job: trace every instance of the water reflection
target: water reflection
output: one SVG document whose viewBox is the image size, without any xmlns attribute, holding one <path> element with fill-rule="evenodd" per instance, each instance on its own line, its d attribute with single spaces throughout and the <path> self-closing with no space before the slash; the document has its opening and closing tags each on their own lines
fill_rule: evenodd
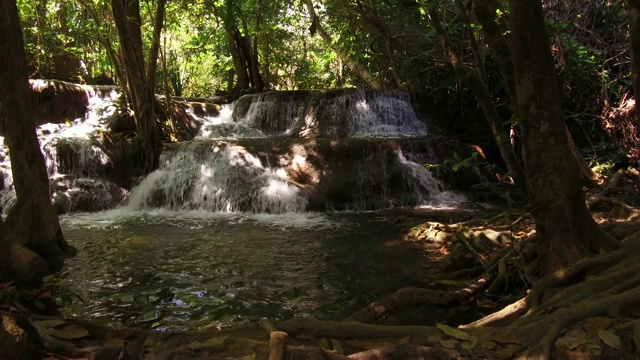
<svg viewBox="0 0 640 360">
<path fill-rule="evenodd" d="M 118 325 L 162 329 L 191 329 L 208 326 L 224 326 L 262 319 L 280 320 L 301 316 L 340 320 L 367 303 L 417 281 L 428 261 L 420 251 L 383 246 L 386 241 L 401 238 L 401 227 L 390 223 L 384 214 L 333 214 L 245 215 L 238 214 L 212 215 L 162 212 L 145 214 L 109 212 L 97 214 L 79 214 L 61 219 L 69 243 L 79 248 L 79 255 L 69 260 L 57 279 L 62 290 L 60 300 L 65 306 L 66 315 L 79 316 Z"/>
</svg>

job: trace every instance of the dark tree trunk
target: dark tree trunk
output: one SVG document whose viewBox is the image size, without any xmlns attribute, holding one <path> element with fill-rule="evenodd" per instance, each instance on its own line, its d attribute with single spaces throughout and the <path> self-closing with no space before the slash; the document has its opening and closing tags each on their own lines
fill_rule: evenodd
<svg viewBox="0 0 640 360">
<path fill-rule="evenodd" d="M 518 107 L 512 55 L 508 43 L 508 38 L 505 34 L 509 34 L 508 27 L 502 20 L 498 14 L 502 12 L 502 5 L 496 0 L 474 0 L 474 12 L 478 21 L 482 26 L 483 32 L 487 43 L 492 52 L 505 86 L 506 91 L 514 111 L 515 120 L 512 126 L 514 131 L 518 133 L 517 113 Z M 584 159 L 579 153 L 567 128 L 569 144 L 570 149 L 579 165 L 582 179 L 585 186 L 589 186 L 593 185 L 593 173 Z M 512 144 L 516 146 L 520 143 L 512 138 Z"/>
<path fill-rule="evenodd" d="M 640 0 L 628 0 L 628 12 L 630 33 L 631 49 L 631 59 L 632 81 L 633 90 L 636 103 L 635 107 L 636 113 L 636 125 L 638 129 L 637 131 L 640 131 L 640 104 L 638 104 L 640 101 Z"/>
<path fill-rule="evenodd" d="M 482 27 L 485 40 L 493 53 L 506 90 L 513 108 L 517 110 L 517 99 L 513 69 L 513 64 L 507 40 L 503 34 L 507 33 L 506 27 L 502 25 L 498 16 L 498 11 L 500 9 L 500 3 L 496 0 L 474 0 L 473 5 L 474 14 Z"/>
<path fill-rule="evenodd" d="M 517 187 L 524 195 L 526 192 L 526 178 L 523 170 L 511 144 L 509 136 L 503 124 L 503 121 L 496 109 L 487 84 L 483 82 L 479 74 L 471 68 L 464 64 L 449 42 L 446 32 L 437 14 L 433 8 L 429 8 L 427 11 L 430 21 L 437 33 L 444 49 L 454 70 L 463 83 L 467 86 L 478 102 L 489 125 L 499 150 L 510 174 L 513 178 Z"/>
<path fill-rule="evenodd" d="M 247 61 L 247 69 L 248 67 L 252 87 L 258 91 L 262 92 L 265 86 L 260 73 L 260 69 L 258 51 L 258 45 L 257 36 L 255 37 L 253 43 L 252 41 L 246 19 L 243 18 L 243 24 L 244 36 L 242 36 L 242 48 L 245 54 L 245 58 Z M 257 30 L 260 25 L 260 16 L 258 15 L 256 26 Z"/>
<path fill-rule="evenodd" d="M 586 206 L 579 165 L 570 149 L 568 135 L 564 121 L 553 61 L 546 32 L 544 16 L 540 0 L 510 2 L 512 26 L 512 51 L 520 119 L 522 127 L 523 148 L 528 191 L 532 207 L 531 211 L 536 223 L 536 235 L 541 272 L 550 272 L 572 264 L 580 258 L 617 247 L 617 243 L 598 226 L 591 216 Z"/>
<path fill-rule="evenodd" d="M 155 111 L 158 107 L 156 103 L 154 88 L 150 87 L 155 85 L 155 64 L 157 60 L 157 52 L 158 44 L 152 44 L 152 50 L 149 60 L 149 64 L 154 63 L 153 68 L 154 73 L 146 74 L 142 42 L 139 0 L 111 0 L 112 10 L 120 41 L 121 51 L 127 79 L 128 88 L 135 116 L 138 139 L 142 149 L 144 166 L 146 171 L 151 171 L 157 166 L 161 137 L 159 114 Z M 157 12 L 164 11 L 164 0 L 159 0 Z M 160 29 L 154 30 L 154 43 L 160 40 L 155 35 Z M 163 15 L 160 19 L 160 26 L 162 22 Z M 156 16 L 156 27 L 158 22 Z"/>
<path fill-rule="evenodd" d="M 228 42 L 231 56 L 233 61 L 236 78 L 236 82 L 231 91 L 230 92 L 231 99 L 237 99 L 242 91 L 250 88 L 250 83 L 249 71 L 247 67 L 247 63 L 244 52 L 240 46 L 241 43 L 239 31 L 234 28 L 225 28 L 226 34 Z"/>
<path fill-rule="evenodd" d="M 57 215 L 50 201 L 49 180 L 45 163 L 36 134 L 34 112 L 31 100 L 23 38 L 21 30 L 18 9 L 15 1 L 3 0 L 0 3 L 0 43 L 4 44 L 0 57 L 0 98 L 5 124 L 6 143 L 9 147 L 14 185 L 17 201 L 7 218 L 7 230 L 2 225 L 1 234 L 8 233 L 19 235 L 15 240 L 17 246 L 23 246 L 41 256 L 52 266 L 58 266 L 65 255 L 75 250 L 66 243 L 62 233 Z M 10 246 L 8 236 L 0 235 L 0 242 L 4 243 L 3 248 Z"/>
</svg>

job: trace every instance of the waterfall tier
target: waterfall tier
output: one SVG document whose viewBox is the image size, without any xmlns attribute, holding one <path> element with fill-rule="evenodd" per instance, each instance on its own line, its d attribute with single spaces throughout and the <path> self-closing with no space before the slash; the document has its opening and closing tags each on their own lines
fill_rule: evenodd
<svg viewBox="0 0 640 360">
<path fill-rule="evenodd" d="M 134 209 L 160 207 L 179 210 L 200 209 L 215 211 L 266 212 L 272 213 L 352 209 L 365 210 L 424 204 L 445 190 L 442 183 L 434 178 L 429 171 L 419 164 L 433 161 L 432 152 L 424 139 L 311 139 L 269 138 L 255 139 L 196 141 L 171 146 L 163 152 L 160 168 L 148 176 L 132 193 L 129 204 Z"/>
<path fill-rule="evenodd" d="M 90 86 L 40 80 L 31 82 L 39 106 L 36 111 L 39 137 L 49 172 L 53 201 L 59 212 L 91 211 L 115 207 L 129 197 L 129 207 L 135 209 L 161 207 L 175 210 L 194 209 L 222 212 L 278 213 L 351 209 L 364 210 L 438 203 L 446 187 L 422 165 L 440 163 L 431 146 L 427 125 L 415 113 L 409 93 L 400 91 L 344 89 L 340 90 L 276 91 L 244 96 L 230 105 L 204 99 L 195 102 L 177 98 L 171 99 L 171 110 L 194 140 L 166 145 L 161 155 L 160 167 L 145 178 L 129 194 L 111 181 L 124 174 L 129 180 L 116 179 L 117 184 L 128 187 L 132 176 L 118 162 L 127 160 L 104 151 L 104 134 L 124 133 L 126 139 L 135 132 L 135 121 L 123 105 L 118 88 L 107 86 Z M 0 205 L 6 213 L 14 200 L 11 171 L 6 149 L 0 149 L 0 168 L 5 185 L 0 195 Z M 164 107 L 167 101 L 159 96 Z"/>
<path fill-rule="evenodd" d="M 428 132 L 425 123 L 417 117 L 407 92 L 380 90 L 362 90 L 350 89 L 325 91 L 316 90 L 302 91 L 275 91 L 252 95 L 243 96 L 233 104 L 229 115 L 213 119 L 203 125 L 204 130 L 199 137 L 212 139 L 216 138 L 291 137 L 405 137 L 426 136 Z"/>
</svg>

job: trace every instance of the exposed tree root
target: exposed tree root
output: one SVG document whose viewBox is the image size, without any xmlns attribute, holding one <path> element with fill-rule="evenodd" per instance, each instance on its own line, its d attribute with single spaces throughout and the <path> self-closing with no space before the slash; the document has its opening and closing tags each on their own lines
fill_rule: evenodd
<svg viewBox="0 0 640 360">
<path fill-rule="evenodd" d="M 636 358 L 640 358 L 640 321 L 636 321 L 632 331 L 632 338 L 635 350 Z"/>
<path fill-rule="evenodd" d="M 353 354 L 346 357 L 340 357 L 340 359 L 359 360 L 384 360 L 407 359 L 415 359 L 424 358 L 432 360 L 450 360 L 459 359 L 459 355 L 455 352 L 444 349 L 424 346 L 412 345 L 399 345 L 399 346 L 370 350 Z"/>
<path fill-rule="evenodd" d="M 19 307 L 25 318 L 29 318 L 28 332 L 35 334 L 52 359 L 84 359 L 117 360 L 121 358 L 173 360 L 184 359 L 244 359 L 277 360 L 291 359 L 338 360 L 465 359 L 491 358 L 502 359 L 517 357 L 546 359 L 565 357 L 573 351 L 591 358 L 626 358 L 633 352 L 640 357 L 640 273 L 640 231 L 623 239 L 621 249 L 587 258 L 536 281 L 527 295 L 522 292 L 520 299 L 498 311 L 472 323 L 454 329 L 442 323 L 435 326 L 392 326 L 368 323 L 376 322 L 399 310 L 412 306 L 451 306 L 477 299 L 491 291 L 498 293 L 518 275 L 514 270 L 526 252 L 527 241 L 508 243 L 494 254 L 490 261 L 484 261 L 482 273 L 466 287 L 456 290 L 439 290 L 415 288 L 403 288 L 391 295 L 365 307 L 341 322 L 306 319 L 295 319 L 273 323 L 268 321 L 220 330 L 165 333 L 132 329 L 114 329 L 82 320 L 40 316 L 27 313 L 26 307 Z M 501 216 L 495 221 L 508 221 L 499 226 L 511 227 L 513 223 L 508 216 Z M 624 234 L 640 228 L 630 225 L 625 227 Z M 461 230 L 456 226 L 448 229 L 451 233 Z M 519 236 L 527 236 L 528 230 L 522 229 Z M 626 319 L 624 324 L 616 323 L 618 319 Z M 517 218 L 516 223 L 527 221 Z"/>
<path fill-rule="evenodd" d="M 404 308 L 417 305 L 440 306 L 450 305 L 454 303 L 458 303 L 475 295 L 483 291 L 491 280 L 492 274 L 488 273 L 473 282 L 468 286 L 457 291 L 445 291 L 420 288 L 403 288 L 397 291 L 393 294 L 367 306 L 348 317 L 345 321 L 353 321 L 365 323 L 372 323 L 391 313 Z"/>
</svg>

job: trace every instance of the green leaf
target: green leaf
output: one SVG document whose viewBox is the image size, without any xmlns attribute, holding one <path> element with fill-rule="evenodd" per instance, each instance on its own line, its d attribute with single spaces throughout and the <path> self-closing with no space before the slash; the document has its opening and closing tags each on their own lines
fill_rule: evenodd
<svg viewBox="0 0 640 360">
<path fill-rule="evenodd" d="M 472 341 L 474 338 L 463 331 L 453 328 L 445 324 L 439 323 L 437 323 L 436 326 L 437 328 L 446 334 L 457 339 L 461 340 Z"/>
<path fill-rule="evenodd" d="M 458 343 L 458 341 L 454 339 L 449 339 L 451 340 L 440 340 L 439 342 L 442 347 L 449 349 L 454 349 L 455 347 Z"/>
<path fill-rule="evenodd" d="M 333 350 L 338 354 L 340 355 L 344 355 L 344 350 L 341 344 L 338 340 L 331 338 L 332 346 Z"/>
<path fill-rule="evenodd" d="M 78 325 L 69 323 L 55 328 L 50 330 L 49 334 L 54 337 L 65 340 L 73 340 L 83 338 L 89 336 L 90 334 L 88 330 Z"/>
<path fill-rule="evenodd" d="M 617 335 L 610 331 L 606 330 L 601 330 L 599 331 L 598 332 L 598 337 L 608 346 L 615 349 L 620 349 L 622 344 L 620 339 Z"/>
</svg>

